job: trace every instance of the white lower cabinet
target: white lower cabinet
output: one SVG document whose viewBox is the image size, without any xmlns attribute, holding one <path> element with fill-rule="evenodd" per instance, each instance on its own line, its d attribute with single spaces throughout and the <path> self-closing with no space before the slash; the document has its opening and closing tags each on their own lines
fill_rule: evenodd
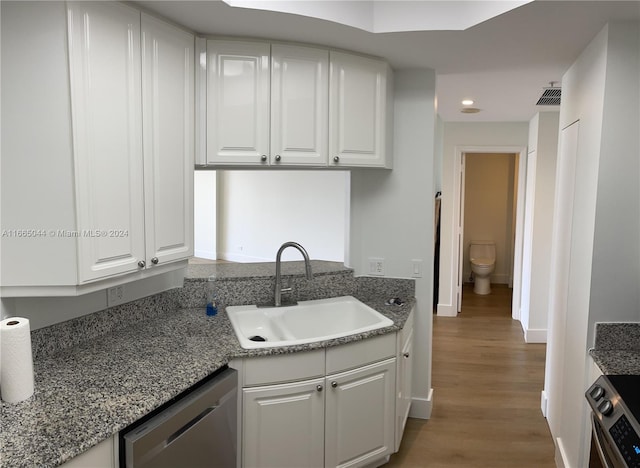
<svg viewBox="0 0 640 468">
<path fill-rule="evenodd" d="M 394 395 L 395 387 L 396 358 L 392 358 L 382 362 L 326 377 L 327 387 L 325 417 L 325 467 L 352 467 L 366 465 L 394 452 L 394 427 L 395 403 Z"/>
<path fill-rule="evenodd" d="M 99 443 L 88 450 L 60 465 L 61 468 L 118 468 L 118 434 L 115 435 Z"/>
<path fill-rule="evenodd" d="M 241 436 L 241 458 L 243 467 L 359 467 L 380 463 L 395 450 L 396 372 L 396 333 L 392 333 L 324 350 L 235 360 L 231 365 L 239 370 L 242 381 Z"/>
<path fill-rule="evenodd" d="M 323 466 L 324 454 L 324 378 L 299 382 L 244 389 L 243 393 L 244 409 L 243 427 L 244 467 L 285 467 L 298 468 Z"/>
<path fill-rule="evenodd" d="M 397 376 L 396 385 L 396 417 L 395 440 L 395 451 L 398 451 L 401 443 L 404 430 L 411 406 L 412 390 L 413 350 L 413 313 L 411 313 L 407 320 L 403 329 L 398 334 Z"/>
</svg>

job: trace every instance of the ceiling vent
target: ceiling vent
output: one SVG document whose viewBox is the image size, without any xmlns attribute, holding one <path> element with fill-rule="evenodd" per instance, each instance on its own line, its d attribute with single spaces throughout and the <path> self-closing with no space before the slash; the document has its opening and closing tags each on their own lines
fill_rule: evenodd
<svg viewBox="0 0 640 468">
<path fill-rule="evenodd" d="M 552 86 L 556 83 L 551 81 L 550 87 L 543 88 L 544 92 L 538 100 L 536 105 L 551 105 L 555 106 L 560 105 L 561 101 L 561 88 Z"/>
</svg>

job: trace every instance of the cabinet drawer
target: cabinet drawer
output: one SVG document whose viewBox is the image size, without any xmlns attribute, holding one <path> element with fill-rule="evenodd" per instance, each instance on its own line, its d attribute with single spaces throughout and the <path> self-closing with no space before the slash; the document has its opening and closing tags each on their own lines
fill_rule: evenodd
<svg viewBox="0 0 640 468">
<path fill-rule="evenodd" d="M 395 356 L 396 350 L 396 333 L 390 333 L 327 349 L 326 352 L 326 373 L 328 374 L 350 369 L 378 361 Z"/>
<path fill-rule="evenodd" d="M 323 349 L 313 351 L 298 353 L 276 355 L 244 359 L 244 381 L 243 386 L 251 386 L 288 381 L 292 381 L 306 379 L 320 376 L 324 376 L 325 368 L 325 353 Z"/>
</svg>

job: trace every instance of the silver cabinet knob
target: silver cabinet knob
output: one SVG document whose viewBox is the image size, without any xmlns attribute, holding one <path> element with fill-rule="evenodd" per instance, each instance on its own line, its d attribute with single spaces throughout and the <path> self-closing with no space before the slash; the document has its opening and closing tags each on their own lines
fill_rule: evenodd
<svg viewBox="0 0 640 468">
<path fill-rule="evenodd" d="M 333 388 L 337 388 L 338 384 L 337 381 L 332 381 L 331 383 L 331 387 Z"/>
<path fill-rule="evenodd" d="M 321 385 L 317 385 L 316 389 L 318 392 L 322 392 L 323 390 L 323 386 Z"/>
<path fill-rule="evenodd" d="M 138 267 L 140 268 L 144 268 L 146 266 L 146 262 L 142 260 L 138 262 Z"/>
<path fill-rule="evenodd" d="M 152 264 L 157 265 L 159 263 L 159 259 L 157 257 L 153 257 L 151 260 Z"/>
<path fill-rule="evenodd" d="M 410 356 L 411 355 L 407 352 L 406 352 L 404 353 L 403 354 L 404 358 L 409 358 Z"/>
<path fill-rule="evenodd" d="M 275 161 L 280 162 L 281 160 L 281 155 L 276 155 L 275 157 Z"/>
<path fill-rule="evenodd" d="M 262 155 L 260 159 L 262 162 L 266 162 L 267 161 L 267 157 L 266 155 Z"/>
<path fill-rule="evenodd" d="M 334 162 L 337 163 L 338 163 L 340 159 L 339 156 L 335 156 L 333 159 Z"/>
</svg>

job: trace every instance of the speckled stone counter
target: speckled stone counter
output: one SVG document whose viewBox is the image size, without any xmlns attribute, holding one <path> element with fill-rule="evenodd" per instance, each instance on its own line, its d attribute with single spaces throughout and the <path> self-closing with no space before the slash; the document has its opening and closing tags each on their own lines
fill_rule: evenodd
<svg viewBox="0 0 640 468">
<path fill-rule="evenodd" d="M 595 331 L 595 347 L 589 351 L 595 362 L 604 374 L 616 375 L 619 374 L 625 374 L 640 375 L 640 323 L 597 323 Z"/>
<path fill-rule="evenodd" d="M 264 262 L 262 263 L 219 263 L 203 264 L 191 263 L 188 265 L 185 277 L 188 280 L 226 279 L 235 278 L 249 279 L 274 277 L 275 273 L 275 262 Z M 314 275 L 331 274 L 343 271 L 348 272 L 352 271 L 341 263 L 328 261 L 315 260 L 311 260 L 312 271 Z M 305 275 L 305 270 L 304 261 L 288 261 L 282 263 L 282 275 Z"/>
<path fill-rule="evenodd" d="M 222 305 L 217 316 L 206 316 L 204 307 L 183 308 L 183 290 L 175 290 L 138 301 L 133 305 L 121 306 L 55 326 L 50 330 L 38 330 L 34 346 L 35 395 L 27 401 L 13 405 L 2 403 L 0 444 L 2 467 L 53 467 L 65 462 L 111 436 L 219 369 L 235 357 L 288 353 L 338 345 L 402 329 L 414 302 L 412 281 L 351 277 L 353 283 L 347 285 L 356 297 L 393 320 L 394 325 L 375 331 L 333 340 L 292 347 L 245 350 L 241 348 Z M 407 302 L 403 307 L 384 305 L 385 298 L 403 295 Z M 61 333 L 67 341 L 67 347 L 46 346 L 47 341 L 60 339 Z M 90 330 L 95 330 L 83 340 L 74 337 Z M 343 272 L 340 268 L 336 273 L 339 279 Z"/>
</svg>

